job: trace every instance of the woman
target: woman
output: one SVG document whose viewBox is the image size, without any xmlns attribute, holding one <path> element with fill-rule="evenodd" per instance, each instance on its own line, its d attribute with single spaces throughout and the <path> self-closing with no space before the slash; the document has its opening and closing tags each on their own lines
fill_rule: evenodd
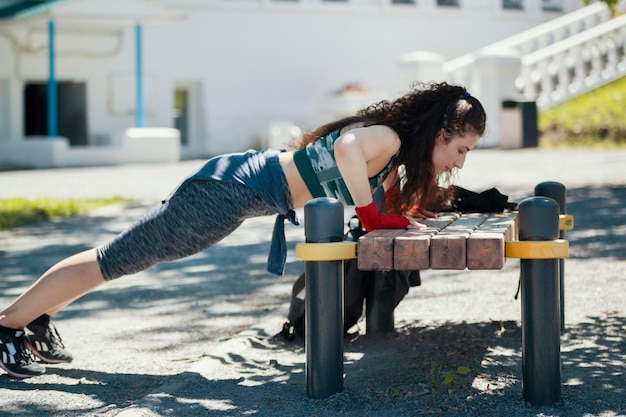
<svg viewBox="0 0 626 417">
<path fill-rule="evenodd" d="M 161 205 L 105 245 L 77 254 L 59 262 L 42 275 L 39 280 L 11 304 L 0 311 L 0 366 L 13 377 L 23 378 L 43 374 L 46 370 L 30 355 L 31 351 L 46 363 L 69 362 L 73 357 L 64 350 L 49 318 L 72 301 L 107 281 L 143 270 L 157 263 L 179 259 L 199 252 L 226 237 L 247 218 L 278 213 L 268 263 L 269 272 L 283 274 L 286 255 L 286 247 L 283 227 L 285 218 L 297 225 L 294 209 L 302 206 L 313 197 L 327 196 L 337 198 L 345 204 L 356 206 L 355 211 L 366 229 L 421 227 L 413 216 L 420 218 L 431 213 L 420 208 L 431 208 L 440 195 L 441 180 L 449 179 L 452 172 L 463 167 L 467 152 L 474 148 L 485 129 L 486 116 L 482 105 L 462 87 L 441 83 L 424 86 L 393 101 L 383 101 L 360 111 L 354 116 L 330 123 L 305 134 L 296 151 L 253 151 L 216 157 L 208 161 L 179 185 Z M 387 210 L 380 214 L 371 195 L 381 186 L 385 191 Z M 32 333 L 26 337 L 25 327 Z"/>
</svg>

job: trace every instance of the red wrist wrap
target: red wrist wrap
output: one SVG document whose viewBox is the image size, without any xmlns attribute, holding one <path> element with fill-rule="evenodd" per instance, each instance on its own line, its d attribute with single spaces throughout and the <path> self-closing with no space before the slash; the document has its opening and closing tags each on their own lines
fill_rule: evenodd
<svg viewBox="0 0 626 417">
<path fill-rule="evenodd" d="M 356 213 L 366 231 L 370 232 L 370 231 L 378 229 L 404 229 L 410 224 L 409 219 L 403 215 L 378 213 L 375 205 L 372 201 L 369 205 L 355 208 Z"/>
</svg>

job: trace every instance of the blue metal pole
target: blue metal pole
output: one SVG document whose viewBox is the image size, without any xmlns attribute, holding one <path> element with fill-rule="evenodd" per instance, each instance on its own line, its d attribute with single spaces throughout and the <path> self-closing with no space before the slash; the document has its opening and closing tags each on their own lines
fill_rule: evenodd
<svg viewBox="0 0 626 417">
<path fill-rule="evenodd" d="M 53 20 L 48 21 L 49 47 L 49 74 L 47 86 L 47 126 L 48 136 L 51 138 L 57 137 L 58 133 L 57 121 L 58 117 L 57 98 L 57 85 L 55 75 L 55 24 Z"/>
<path fill-rule="evenodd" d="M 343 261 L 306 261 L 305 306 L 306 304 L 305 325 L 305 340 L 307 394 L 310 398 L 321 399 L 343 391 L 343 316 L 344 312 Z M 307 203 L 304 208 L 305 220 L 305 235 L 307 243 L 320 243 L 339 242 L 343 240 L 343 206 L 338 200 L 329 198 L 315 198 Z"/>
<path fill-rule="evenodd" d="M 136 51 L 136 127 L 144 127 L 144 114 L 143 91 L 143 76 L 142 53 L 142 28 L 140 24 L 135 25 Z"/>
</svg>

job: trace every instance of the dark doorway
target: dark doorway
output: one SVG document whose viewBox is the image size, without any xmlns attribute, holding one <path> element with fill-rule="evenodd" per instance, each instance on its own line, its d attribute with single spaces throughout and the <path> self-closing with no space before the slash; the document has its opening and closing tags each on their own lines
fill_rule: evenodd
<svg viewBox="0 0 626 417">
<path fill-rule="evenodd" d="M 87 124 L 86 84 L 82 82 L 74 82 L 62 81 L 57 83 L 57 98 L 58 114 L 57 118 L 58 128 L 58 135 L 68 138 L 70 146 L 83 146 L 88 145 Z M 48 134 L 47 127 L 48 116 L 47 111 L 47 82 L 30 82 L 25 85 L 24 94 L 24 136 L 44 136 Z"/>
</svg>

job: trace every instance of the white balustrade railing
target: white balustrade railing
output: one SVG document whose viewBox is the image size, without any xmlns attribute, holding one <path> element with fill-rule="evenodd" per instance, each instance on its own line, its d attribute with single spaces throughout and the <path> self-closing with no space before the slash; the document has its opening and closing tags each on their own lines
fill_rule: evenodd
<svg viewBox="0 0 626 417">
<path fill-rule="evenodd" d="M 576 34 L 587 30 L 609 20 L 612 16 L 609 8 L 603 3 L 597 2 L 542 24 L 520 33 L 497 42 L 473 52 L 448 61 L 442 66 L 445 73 L 458 73 L 467 70 L 471 70 L 471 66 L 477 57 L 487 55 L 499 55 L 505 53 L 510 54 L 514 53 L 521 56 L 534 52 L 549 45 L 565 39 Z"/>
<path fill-rule="evenodd" d="M 485 146 L 503 146 L 507 121 L 503 116 L 503 102 L 510 100 L 521 102 L 536 102 L 538 109 L 546 109 L 626 75 L 626 15 L 611 18 L 610 9 L 603 3 L 593 3 L 592 5 L 568 14 L 526 31 L 450 61 L 442 62 L 440 66 L 446 80 L 468 86 L 474 94 L 481 98 L 490 118 L 490 131 L 485 140 Z"/>
<path fill-rule="evenodd" d="M 589 6 L 567 14 L 540 25 L 516 35 L 490 45 L 483 50 L 484 54 L 496 53 L 506 50 L 514 50 L 518 52 L 522 55 L 528 54 L 581 32 L 585 31 L 611 19 L 611 13 L 608 7 L 603 3 L 594 3 Z"/>
<path fill-rule="evenodd" d="M 516 81 L 516 86 L 526 100 L 536 100 L 538 108 L 548 108 L 626 75 L 626 15 L 622 15 L 602 24 L 522 57 L 520 74 Z"/>
</svg>

